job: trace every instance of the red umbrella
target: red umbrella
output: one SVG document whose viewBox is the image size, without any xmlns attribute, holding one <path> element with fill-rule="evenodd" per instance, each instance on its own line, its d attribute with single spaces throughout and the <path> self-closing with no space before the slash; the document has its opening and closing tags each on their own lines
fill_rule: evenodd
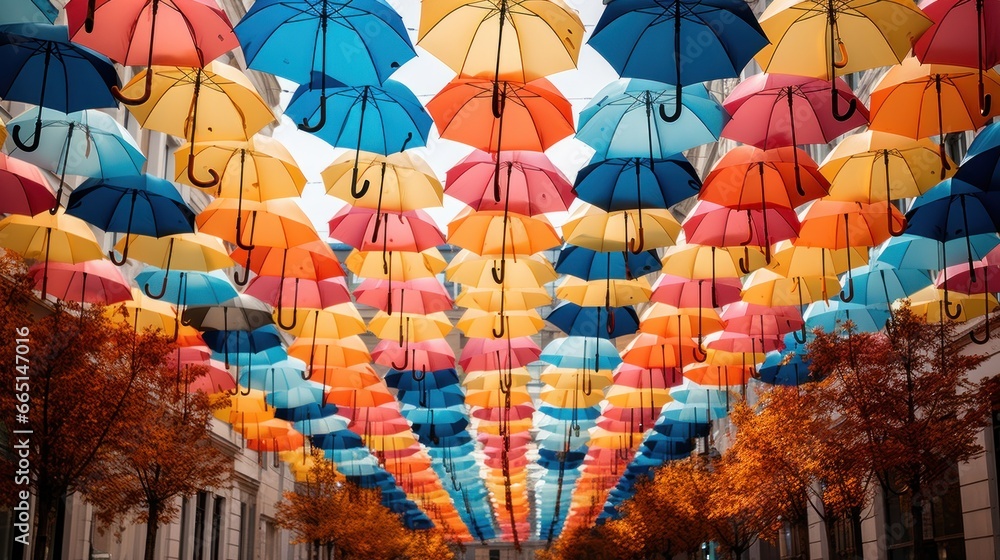
<svg viewBox="0 0 1000 560">
<path fill-rule="evenodd" d="M 469 339 L 463 348 L 459 365 L 467 371 L 495 370 L 522 367 L 539 359 L 542 350 L 530 337 L 519 337 L 494 339 L 490 338 L 479 338 Z"/>
<path fill-rule="evenodd" d="M 639 388 L 668 389 L 678 385 L 683 381 L 680 368 L 673 367 L 659 368 L 655 367 L 651 368 L 638 366 L 630 363 L 623 363 L 616 371 L 613 377 L 614 385 Z M 609 411 L 605 411 L 603 415 L 607 416 Z"/>
<path fill-rule="evenodd" d="M 780 336 L 800 329 L 805 325 L 799 306 L 778 306 L 772 307 L 740 301 L 729 305 L 724 308 L 720 316 L 726 325 L 725 330 L 745 334 L 751 336 Z"/>
<path fill-rule="evenodd" d="M 700 307 L 711 304 L 714 308 L 740 300 L 742 284 L 739 278 L 729 278 L 703 279 L 689 279 L 684 277 L 667 274 L 662 274 L 652 286 L 651 302 L 665 303 L 677 307 Z"/>
<path fill-rule="evenodd" d="M 401 213 L 386 211 L 379 213 L 372 209 L 345 205 L 329 222 L 329 235 L 361 251 L 421 251 L 445 244 L 444 237 L 431 216 L 421 210 L 406 211 Z"/>
<path fill-rule="evenodd" d="M 818 169 L 818 164 L 803 150 L 791 147 L 783 147 L 764 150 L 750 146 L 739 146 L 725 154 L 716 164 L 704 181 L 699 193 L 699 199 L 738 209 L 765 209 L 771 205 L 789 208 L 794 208 L 809 201 L 827 195 L 830 184 Z"/>
<path fill-rule="evenodd" d="M 360 407 L 356 408 L 346 407 L 339 407 L 337 414 L 346 418 L 353 422 L 364 422 L 366 419 L 371 422 L 391 421 L 402 418 L 397 402 L 371 407 Z"/>
<path fill-rule="evenodd" d="M 532 418 L 535 411 L 533 405 L 529 404 L 514 405 L 510 409 L 473 407 L 471 414 L 472 417 L 491 422 L 496 422 L 512 420 L 513 421 Z M 502 414 L 507 414 L 506 418 L 502 418 Z"/>
<path fill-rule="evenodd" d="M 724 330 L 706 335 L 705 340 L 705 346 L 710 349 L 741 353 L 757 353 L 781 350 L 785 347 L 780 334 L 752 335 L 746 333 L 729 331 Z"/>
<path fill-rule="evenodd" d="M 949 64 L 979 69 L 978 84 L 981 116 L 988 116 L 991 109 L 991 96 L 985 93 L 983 71 L 1000 64 L 1000 41 L 995 40 L 1000 34 L 1000 10 L 993 2 L 962 0 L 931 0 L 921 2 L 919 8 L 935 23 L 920 36 L 913 46 L 913 53 L 921 63 Z M 973 27 L 977 28 L 975 36 L 968 31 Z"/>
<path fill-rule="evenodd" d="M 764 149 L 805 144 L 825 144 L 853 129 L 868 124 L 869 113 L 842 78 L 835 79 L 836 94 L 846 103 L 856 102 L 858 110 L 846 121 L 839 121 L 832 116 L 830 85 L 826 80 L 794 75 L 761 73 L 751 76 L 738 84 L 722 104 L 732 117 L 722 131 L 721 136 Z"/>
<path fill-rule="evenodd" d="M 289 248 L 280 247 L 258 246 L 252 250 L 236 247 L 229 255 L 236 262 L 259 275 L 267 275 L 283 277 L 306 278 L 318 280 L 327 278 L 345 276 L 344 271 L 332 250 L 326 243 L 318 240 Z"/>
<path fill-rule="evenodd" d="M 226 369 L 222 362 L 215 360 L 209 360 L 202 364 L 197 364 L 205 367 L 205 372 L 200 375 L 189 383 L 187 387 L 188 391 L 193 393 L 199 391 L 209 394 L 235 390 L 237 387 L 236 382 L 233 377 Z"/>
<path fill-rule="evenodd" d="M 201 67 L 239 46 L 228 16 L 213 0 L 72 0 L 66 7 L 69 30 L 72 41 L 93 49 L 126 66 L 151 66 L 155 65 L 190 67 Z M 116 87 L 113 91 L 121 101 L 131 104 L 142 104 L 149 96 L 153 72 L 147 72 L 145 95 L 137 100 L 122 99 Z"/>
<path fill-rule="evenodd" d="M 681 224 L 689 243 L 724 247 L 731 246 L 750 246 L 767 247 L 778 241 L 797 238 L 801 225 L 794 209 L 783 207 L 769 207 L 765 210 L 753 209 L 740 210 L 726 207 L 707 201 L 699 201 Z M 740 260 L 741 270 L 749 274 L 749 250 L 745 260 Z"/>
<path fill-rule="evenodd" d="M 497 166 L 497 156 L 480 150 L 476 150 L 447 171 L 445 193 L 471 206 L 476 210 L 502 211 L 505 205 L 510 212 L 526 215 L 532 215 L 566 210 L 575 198 L 570 182 L 544 153 L 517 150 L 499 152 L 500 179 L 496 178 Z M 498 201 L 494 196 L 490 186 L 498 183 L 504 186 Z"/>
<path fill-rule="evenodd" d="M 106 305 L 133 300 L 130 285 L 118 268 L 110 261 L 101 259 L 74 263 L 48 262 L 46 291 L 60 300 L 101 304 Z M 41 290 L 46 277 L 46 268 L 43 262 L 29 267 L 28 272 L 34 283 L 36 289 Z"/>
<path fill-rule="evenodd" d="M 402 344 L 396 339 L 384 339 L 377 343 L 372 352 L 372 362 L 392 368 L 393 364 L 406 363 L 405 369 L 425 371 L 434 371 L 454 368 L 456 358 L 450 344 L 444 339 L 432 339 L 419 342 L 407 341 Z"/>
<path fill-rule="evenodd" d="M 626 363 L 646 368 L 683 368 L 685 365 L 703 360 L 705 356 L 700 353 L 696 342 L 690 337 L 665 338 L 654 334 L 646 333 L 639 333 L 626 347 L 622 354 L 622 360 Z"/>
<path fill-rule="evenodd" d="M 392 308 L 404 313 L 426 314 L 453 309 L 454 305 L 451 297 L 437 278 L 429 277 L 398 281 L 370 278 L 363 280 L 353 293 L 358 304 L 367 305 L 391 313 Z"/>
<path fill-rule="evenodd" d="M 32 216 L 44 210 L 48 210 L 57 206 L 55 194 L 41 170 L 34 165 L 4 154 L 0 152 L 0 214 L 19 214 Z"/>
<path fill-rule="evenodd" d="M 661 410 L 654 410 L 649 407 L 635 408 L 629 408 L 613 406 L 608 406 L 601 414 L 602 418 L 598 422 L 597 426 L 610 429 L 607 424 L 602 424 L 602 421 L 608 421 L 626 422 L 633 426 L 652 426 L 656 421 Z M 682 376 L 680 370 L 676 370 L 676 378 L 679 385 L 682 381 Z M 619 429 L 615 431 L 639 431 L 626 427 L 626 430 Z"/>
<path fill-rule="evenodd" d="M 331 306 L 352 301 L 345 279 L 340 277 L 317 280 L 287 277 L 283 278 L 272 276 L 258 276 L 251 280 L 244 293 L 255 297 L 275 307 L 279 325 L 286 329 L 294 328 L 298 309 L 324 309 Z M 293 319 L 291 325 L 285 325 L 282 320 L 284 310 L 291 308 Z"/>
</svg>

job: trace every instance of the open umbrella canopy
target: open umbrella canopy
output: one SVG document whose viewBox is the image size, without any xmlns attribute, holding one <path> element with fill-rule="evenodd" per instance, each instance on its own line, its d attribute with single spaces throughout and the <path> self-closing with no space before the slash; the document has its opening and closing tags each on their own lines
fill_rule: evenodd
<svg viewBox="0 0 1000 560">
<path fill-rule="evenodd" d="M 571 184 L 565 176 L 544 153 L 521 150 L 503 150 L 498 155 L 480 150 L 475 150 L 447 171 L 445 193 L 467 204 L 477 210 L 498 211 L 506 207 L 509 212 L 532 216 L 538 214 L 567 210 L 574 199 Z M 499 192 L 489 193 L 492 185 L 499 187 Z M 492 194 L 499 194 L 498 200 Z M 499 175 L 497 168 L 499 158 Z"/>
<path fill-rule="evenodd" d="M 215 140 L 198 143 L 194 146 L 183 145 L 174 152 L 174 172 L 176 181 L 197 186 L 188 176 L 202 177 L 207 176 L 210 170 L 216 170 L 220 177 L 213 194 L 218 197 L 239 198 L 255 201 L 261 201 L 277 198 L 300 196 L 307 181 L 287 147 L 269 136 L 256 135 L 248 140 Z M 189 173 L 189 153 L 194 153 L 197 163 L 196 168 Z"/>
<path fill-rule="evenodd" d="M 28 270 L 36 288 L 40 290 L 47 277 L 47 293 L 61 300 L 94 303 L 108 305 L 132 299 L 132 293 L 128 282 L 117 267 L 107 260 L 91 260 L 74 264 L 57 262 L 49 263 L 47 269 L 44 263 L 32 265 Z"/>
<path fill-rule="evenodd" d="M 56 207 L 57 201 L 54 193 L 47 179 L 39 168 L 20 159 L 13 158 L 5 154 L 0 154 L 0 202 L 0 212 L 7 214 L 19 214 L 27 216 L 31 216 L 43 211 Z"/>
<path fill-rule="evenodd" d="M 652 159 L 643 157 L 627 158 L 615 158 L 592 163 L 579 170 L 573 190 L 580 199 L 608 211 L 625 210 L 635 208 L 667 208 L 698 194 L 701 182 L 695 169 L 682 154 L 663 159 Z"/>
<path fill-rule="evenodd" d="M 328 193 L 354 206 L 399 211 L 407 211 L 443 205 L 443 188 L 434 171 L 425 160 L 409 152 L 397 152 L 385 156 L 370 152 L 362 152 L 356 156 L 346 151 L 320 173 Z M 354 168 L 358 170 L 355 177 Z"/>
</svg>

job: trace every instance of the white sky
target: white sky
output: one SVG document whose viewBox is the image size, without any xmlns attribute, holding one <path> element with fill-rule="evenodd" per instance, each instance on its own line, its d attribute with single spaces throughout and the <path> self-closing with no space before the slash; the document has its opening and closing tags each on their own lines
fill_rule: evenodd
<svg viewBox="0 0 1000 560">
<path fill-rule="evenodd" d="M 322 237 L 327 235 L 327 222 L 344 203 L 325 193 L 319 173 L 345 150 L 335 148 L 311 134 L 299 131 L 291 119 L 283 115 L 272 136 L 287 146 L 309 181 L 300 203 Z M 575 117 L 600 88 L 619 77 L 604 59 L 589 46 L 584 45 L 581 51 L 578 69 L 553 75 L 549 78 L 572 103 Z M 392 77 L 408 86 L 424 105 L 455 76 L 454 72 L 420 47 L 416 46 L 417 57 L 404 64 Z M 439 138 L 433 128 L 426 147 L 408 150 L 426 159 L 442 181 L 448 169 L 472 151 L 470 147 Z M 593 152 L 589 147 L 571 137 L 551 147 L 546 153 L 571 181 L 578 170 L 588 162 Z M 416 45 L 420 3 L 406 0 L 387 0 L 402 16 L 412 42 Z M 588 36 L 605 7 L 598 0 L 567 0 L 568 4 L 579 12 Z M 446 234 L 447 224 L 465 205 L 446 196 L 444 208 L 427 210 Z M 296 84 L 279 78 L 283 89 L 282 104 L 286 105 Z M 557 214 L 548 216 L 558 228 L 566 216 Z"/>
</svg>

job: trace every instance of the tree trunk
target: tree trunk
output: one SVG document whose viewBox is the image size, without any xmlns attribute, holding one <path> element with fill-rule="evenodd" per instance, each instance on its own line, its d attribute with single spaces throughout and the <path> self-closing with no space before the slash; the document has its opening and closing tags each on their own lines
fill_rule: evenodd
<svg viewBox="0 0 1000 560">
<path fill-rule="evenodd" d="M 39 491 L 36 501 L 36 525 L 32 556 L 33 560 L 47 560 L 47 552 L 50 520 L 52 511 L 54 508 L 54 500 L 44 491 Z"/>
<path fill-rule="evenodd" d="M 156 547 L 156 539 L 159 526 L 160 506 L 151 504 L 148 510 L 148 517 L 146 525 L 146 531 L 144 553 L 144 560 L 154 560 Z"/>
<path fill-rule="evenodd" d="M 911 493 L 911 500 L 912 532 L 914 556 L 914 560 L 936 560 L 937 556 L 935 542 L 926 539 L 923 516 L 923 512 L 925 501 L 922 492 L 922 485 L 919 479 L 914 479 L 909 482 L 909 489 Z"/>
</svg>

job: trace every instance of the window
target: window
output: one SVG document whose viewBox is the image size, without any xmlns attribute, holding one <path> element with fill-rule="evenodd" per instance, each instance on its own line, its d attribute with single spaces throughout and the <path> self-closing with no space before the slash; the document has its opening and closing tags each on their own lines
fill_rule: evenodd
<svg viewBox="0 0 1000 560">
<path fill-rule="evenodd" d="M 240 504 L 240 533 L 238 555 L 238 560 L 251 560 L 254 556 L 256 517 L 255 504 L 248 504 L 242 501 Z"/>
<path fill-rule="evenodd" d="M 205 521 L 206 517 L 207 499 L 208 497 L 206 492 L 199 492 L 196 499 L 194 525 L 194 532 L 193 553 L 192 560 L 204 560 Z"/>
<path fill-rule="evenodd" d="M 958 469 L 957 465 L 953 465 L 937 484 L 927 484 L 928 489 L 932 492 L 924 508 L 922 520 L 926 539 L 934 543 L 937 547 L 938 557 L 950 560 L 965 560 L 964 531 Z M 909 493 L 898 495 L 886 492 L 886 541 L 890 560 L 909 560 L 914 557 L 912 527 L 911 502 Z"/>
<path fill-rule="evenodd" d="M 211 555 L 211 560 L 220 560 L 222 543 L 221 535 L 223 515 L 223 510 L 225 503 L 225 498 L 217 495 L 214 500 L 214 504 L 212 513 L 211 536 L 211 543 L 210 547 Z"/>
<path fill-rule="evenodd" d="M 846 560 L 856 558 L 862 554 L 861 545 L 861 528 L 860 515 L 851 515 L 838 518 L 832 521 L 828 537 L 830 549 L 830 558 L 834 560 Z"/>
</svg>

